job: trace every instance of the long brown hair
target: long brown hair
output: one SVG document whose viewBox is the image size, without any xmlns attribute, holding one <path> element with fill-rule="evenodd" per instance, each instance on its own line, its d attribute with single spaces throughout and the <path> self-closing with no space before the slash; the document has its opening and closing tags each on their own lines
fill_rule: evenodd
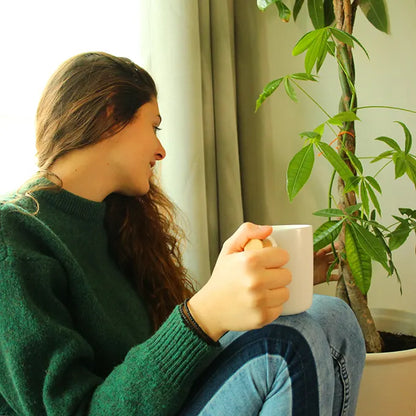
<svg viewBox="0 0 416 416">
<path fill-rule="evenodd" d="M 108 138 L 126 126 L 133 118 L 139 107 L 157 97 L 157 91 L 154 81 L 148 73 L 128 59 L 117 57 L 101 52 L 92 52 L 78 55 L 64 62 L 53 75 L 47 84 L 38 106 L 36 124 L 36 143 L 39 169 L 47 176 L 49 167 L 60 157 L 71 150 L 86 146 Z M 107 208 L 105 222 L 109 237 L 111 252 L 122 270 L 135 286 L 139 295 L 146 303 L 155 328 L 158 328 L 175 306 L 193 293 L 193 289 L 183 265 L 179 246 L 183 236 L 181 229 L 174 223 L 175 207 L 156 184 L 152 182 L 148 194 L 138 197 L 132 197 L 119 194 L 111 194 L 106 199 Z"/>
</svg>

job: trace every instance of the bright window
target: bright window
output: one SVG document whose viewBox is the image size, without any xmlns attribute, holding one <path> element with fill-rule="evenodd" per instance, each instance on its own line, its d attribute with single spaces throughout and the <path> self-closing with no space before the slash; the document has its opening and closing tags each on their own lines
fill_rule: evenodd
<svg viewBox="0 0 416 416">
<path fill-rule="evenodd" d="M 2 47 L 1 53 L 0 82 L 0 194 L 15 189 L 36 171 L 35 156 L 35 136 L 34 121 L 38 100 L 47 81 L 58 65 L 68 58 L 81 52 L 94 51 L 103 51 L 120 56 L 126 56 L 141 65 L 139 42 L 139 0 L 129 0 L 112 1 L 104 0 L 75 0 L 69 1 L 46 0 L 28 1 L 5 1 L 0 3 L 0 36 Z"/>
</svg>

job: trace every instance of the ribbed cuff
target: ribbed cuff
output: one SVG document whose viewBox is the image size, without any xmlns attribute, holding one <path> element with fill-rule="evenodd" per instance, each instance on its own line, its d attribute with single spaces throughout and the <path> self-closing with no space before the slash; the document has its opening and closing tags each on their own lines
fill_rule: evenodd
<svg viewBox="0 0 416 416">
<path fill-rule="evenodd" d="M 204 341 L 209 345 L 215 346 L 219 346 L 219 343 L 211 338 L 209 336 L 199 325 L 195 320 L 192 315 L 189 309 L 188 305 L 189 297 L 180 305 L 179 309 L 182 319 L 186 325 L 188 327 L 197 335 Z"/>
<path fill-rule="evenodd" d="M 211 361 L 219 350 L 219 346 L 210 346 L 197 335 L 184 323 L 179 310 L 180 306 L 177 306 L 165 322 L 159 329 L 146 343 L 150 356 L 164 372 L 166 376 L 174 383 L 182 383 L 184 379 L 190 376 L 194 378 L 195 372 L 199 373 L 198 368 L 204 368 L 207 361 Z"/>
</svg>

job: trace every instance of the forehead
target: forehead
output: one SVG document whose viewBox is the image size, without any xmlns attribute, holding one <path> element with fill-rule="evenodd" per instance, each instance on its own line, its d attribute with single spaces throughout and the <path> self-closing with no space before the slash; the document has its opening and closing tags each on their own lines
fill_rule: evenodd
<svg viewBox="0 0 416 416">
<path fill-rule="evenodd" d="M 161 118 L 159 110 L 158 103 L 156 99 L 152 99 L 152 100 L 142 105 L 137 111 L 136 116 L 144 116 L 156 118 L 161 122 Z"/>
</svg>

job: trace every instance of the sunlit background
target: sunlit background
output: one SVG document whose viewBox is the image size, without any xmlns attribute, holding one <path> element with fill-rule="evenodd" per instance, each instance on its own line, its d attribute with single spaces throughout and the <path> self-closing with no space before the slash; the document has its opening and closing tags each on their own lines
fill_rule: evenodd
<svg viewBox="0 0 416 416">
<path fill-rule="evenodd" d="M 1 1 L 0 10 L 0 38 L 2 43 L 0 74 L 0 195 L 16 188 L 36 171 L 34 119 L 38 101 L 48 78 L 63 61 L 72 56 L 82 52 L 97 50 L 128 57 L 140 65 L 142 60 L 140 55 L 138 21 L 139 6 L 137 1 L 129 0 L 112 1 L 98 0 L 62 2 L 50 0 L 33 1 Z"/>
</svg>

